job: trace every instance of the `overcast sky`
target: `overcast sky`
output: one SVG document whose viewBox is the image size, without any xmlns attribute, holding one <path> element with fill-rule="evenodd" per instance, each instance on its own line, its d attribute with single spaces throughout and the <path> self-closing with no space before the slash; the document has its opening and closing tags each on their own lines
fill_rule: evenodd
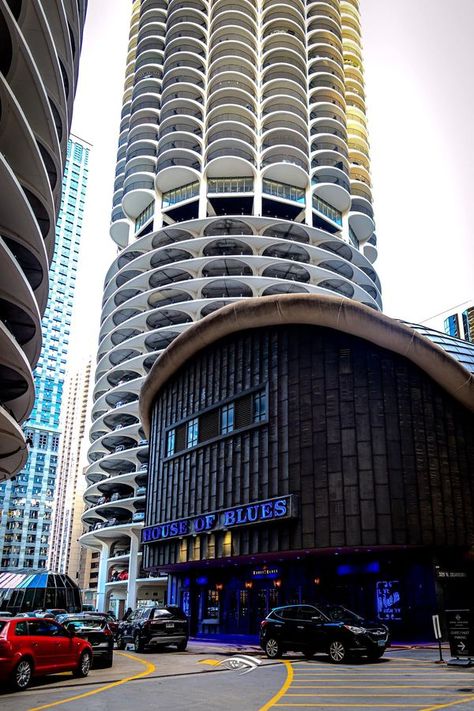
<svg viewBox="0 0 474 711">
<path fill-rule="evenodd" d="M 408 0 L 360 0 L 363 32 L 367 102 L 370 136 L 373 189 L 379 253 L 375 266 L 381 278 L 385 313 L 417 322 L 473 297 L 474 245 L 472 222 L 468 220 L 468 210 L 474 201 L 474 132 L 474 95 L 472 38 L 474 34 L 474 0 Z M 115 254 L 115 246 L 108 235 L 131 5 L 131 0 L 89 0 L 72 132 L 93 144 L 76 309 L 76 353 L 95 353 L 104 277 Z"/>
</svg>

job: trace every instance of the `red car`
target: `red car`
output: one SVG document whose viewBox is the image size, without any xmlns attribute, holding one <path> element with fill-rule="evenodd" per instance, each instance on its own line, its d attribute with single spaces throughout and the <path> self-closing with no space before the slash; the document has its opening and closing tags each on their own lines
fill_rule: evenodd
<svg viewBox="0 0 474 711">
<path fill-rule="evenodd" d="M 92 661 L 92 648 L 89 642 L 76 636 L 54 620 L 47 618 L 2 618 L 0 612 L 0 682 L 8 682 L 15 690 L 24 690 L 30 684 L 32 677 L 69 671 L 78 677 L 87 677 Z"/>
</svg>

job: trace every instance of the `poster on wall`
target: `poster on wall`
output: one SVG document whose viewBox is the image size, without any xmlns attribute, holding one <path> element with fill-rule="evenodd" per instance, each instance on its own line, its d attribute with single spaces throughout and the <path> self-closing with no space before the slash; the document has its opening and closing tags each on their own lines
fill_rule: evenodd
<svg viewBox="0 0 474 711">
<path fill-rule="evenodd" d="M 400 581 L 395 580 L 389 581 L 377 581 L 376 586 L 376 599 L 377 615 L 379 619 L 387 621 L 396 621 L 402 619 L 401 610 L 401 602 Z"/>
</svg>

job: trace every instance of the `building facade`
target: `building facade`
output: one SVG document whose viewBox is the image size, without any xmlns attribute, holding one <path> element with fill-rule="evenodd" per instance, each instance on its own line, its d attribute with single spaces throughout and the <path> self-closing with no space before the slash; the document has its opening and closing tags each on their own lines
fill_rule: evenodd
<svg viewBox="0 0 474 711">
<path fill-rule="evenodd" d="M 54 496 L 56 484 L 60 438 L 60 417 L 70 338 L 70 331 L 88 174 L 89 144 L 78 138 L 72 137 L 68 139 L 61 201 L 57 221 L 54 251 L 49 278 L 49 299 L 42 323 L 43 343 L 41 354 L 34 375 L 36 398 L 33 410 L 25 426 L 25 432 L 31 443 L 28 460 L 15 479 L 0 486 L 0 504 L 2 511 L 0 522 L 0 567 L 4 570 L 15 570 L 24 568 L 45 569 L 48 557 Z"/>
<path fill-rule="evenodd" d="M 372 200 L 358 0 L 334 0 L 285 3 L 220 0 L 135 0 L 133 6 L 110 233 L 120 250 L 106 277 L 92 416 L 85 522 L 90 528 L 81 541 L 101 554 L 98 593 L 105 608 L 111 595 L 121 595 L 121 603 L 135 607 L 143 583 L 161 600 L 165 582 L 156 581 L 155 589 L 140 571 L 142 553 L 139 538 L 143 524 L 148 466 L 148 444 L 138 418 L 138 397 L 143 380 L 158 355 L 182 332 L 215 310 L 238 300 L 284 293 L 340 294 L 380 311 L 381 307 L 380 283 L 373 266 L 377 252 Z"/>
<path fill-rule="evenodd" d="M 48 568 L 66 574 L 77 583 L 79 583 L 81 547 L 77 541 L 83 532 L 82 514 L 84 509 L 83 495 L 85 488 L 84 468 L 87 461 L 86 450 L 86 433 L 89 422 L 92 392 L 93 371 L 91 358 L 86 363 L 70 373 L 66 381 L 60 420 L 61 431 L 52 522 L 52 533 L 49 551 Z"/>
<path fill-rule="evenodd" d="M 33 407 L 35 394 L 33 370 L 40 356 L 41 344 L 41 319 L 45 311 L 48 298 L 48 273 L 55 247 L 55 226 L 61 198 L 61 178 L 64 172 L 73 101 L 77 82 L 79 58 L 87 1 L 58 0 L 31 2 L 9 2 L 2 0 L 0 4 L 0 341 L 0 481 L 11 478 L 27 463 L 26 437 L 21 425 L 29 416 Z"/>
<path fill-rule="evenodd" d="M 435 328 L 453 337 L 474 343 L 474 302 L 471 300 L 458 305 L 425 320 L 423 323 L 430 327 Z"/>
<path fill-rule="evenodd" d="M 474 585 L 474 377 L 457 360 L 409 327 L 348 300 L 314 295 L 287 295 L 236 303 L 200 322 L 176 339 L 153 367 L 142 389 L 140 401 L 143 424 L 150 440 L 147 508 L 142 538 L 145 570 L 169 573 L 169 601 L 182 606 L 190 616 L 192 634 L 257 634 L 260 621 L 277 605 L 324 600 L 345 605 L 367 618 L 387 620 L 395 639 L 421 639 L 432 633 L 432 614 L 470 606 Z"/>
</svg>

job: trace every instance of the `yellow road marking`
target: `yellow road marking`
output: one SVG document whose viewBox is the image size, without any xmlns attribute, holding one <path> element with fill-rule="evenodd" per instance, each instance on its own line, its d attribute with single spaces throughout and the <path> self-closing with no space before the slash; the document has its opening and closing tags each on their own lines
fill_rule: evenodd
<svg viewBox="0 0 474 711">
<path fill-rule="evenodd" d="M 204 659 L 206 660 L 202 660 L 198 661 L 199 664 L 203 664 L 211 666 L 217 666 L 221 663 L 219 660 L 211 659 Z"/>
<path fill-rule="evenodd" d="M 462 699 L 451 702 L 436 705 L 422 709 L 420 711 L 437 711 L 438 709 L 442 709 L 470 702 L 470 701 L 474 700 L 474 695 L 469 695 Z"/>
<path fill-rule="evenodd" d="M 332 707 L 336 708 L 377 708 L 375 709 L 384 708 L 393 708 L 400 709 L 400 704 L 347 704 L 343 703 L 339 704 L 326 702 L 322 704 L 315 703 L 313 704 L 305 703 L 288 703 L 276 704 L 276 708 L 289 707 L 297 708 L 295 707 L 318 708 L 324 706 L 324 708 Z M 424 711 L 420 708 L 420 704 L 403 704 L 403 708 L 416 708 Z"/>
<path fill-rule="evenodd" d="M 431 696 L 438 697 L 447 695 L 448 691 L 429 694 L 427 692 L 418 694 L 412 692 L 408 695 L 404 694 L 362 694 L 339 694 L 341 693 L 334 694 L 318 693 L 317 696 L 320 697 L 337 698 L 342 697 L 359 698 L 357 697 L 366 698 L 372 697 L 377 698 L 389 697 L 406 698 L 419 697 L 426 698 Z M 285 697 L 307 697 L 314 696 L 314 694 L 286 693 Z"/>
<path fill-rule="evenodd" d="M 117 652 L 115 653 L 138 662 L 146 667 L 145 671 L 141 672 L 137 674 L 105 685 L 99 688 L 80 694 L 57 701 L 29 709 L 29 711 L 42 711 L 43 709 L 47 709 L 97 694 L 124 684 L 136 679 L 144 677 L 152 673 L 156 669 L 155 665 L 140 658 L 123 652 Z"/>
<path fill-rule="evenodd" d="M 379 684 L 376 686 L 340 686 L 337 683 L 334 687 L 327 684 L 323 686 L 316 686 L 311 684 L 298 686 L 295 683 L 294 688 L 297 689 L 433 689 L 433 683 L 428 686 L 423 686 L 420 684 L 399 684 L 391 686 L 387 686 L 386 684 Z M 459 685 L 459 681 L 451 687 L 447 686 L 443 686 L 444 689 L 456 689 Z"/>
<path fill-rule="evenodd" d="M 267 711 L 279 701 L 288 689 L 293 681 L 293 668 L 290 662 L 283 660 L 281 662 L 286 668 L 287 673 L 287 677 L 281 688 L 265 705 L 261 707 L 258 711 Z"/>
</svg>

